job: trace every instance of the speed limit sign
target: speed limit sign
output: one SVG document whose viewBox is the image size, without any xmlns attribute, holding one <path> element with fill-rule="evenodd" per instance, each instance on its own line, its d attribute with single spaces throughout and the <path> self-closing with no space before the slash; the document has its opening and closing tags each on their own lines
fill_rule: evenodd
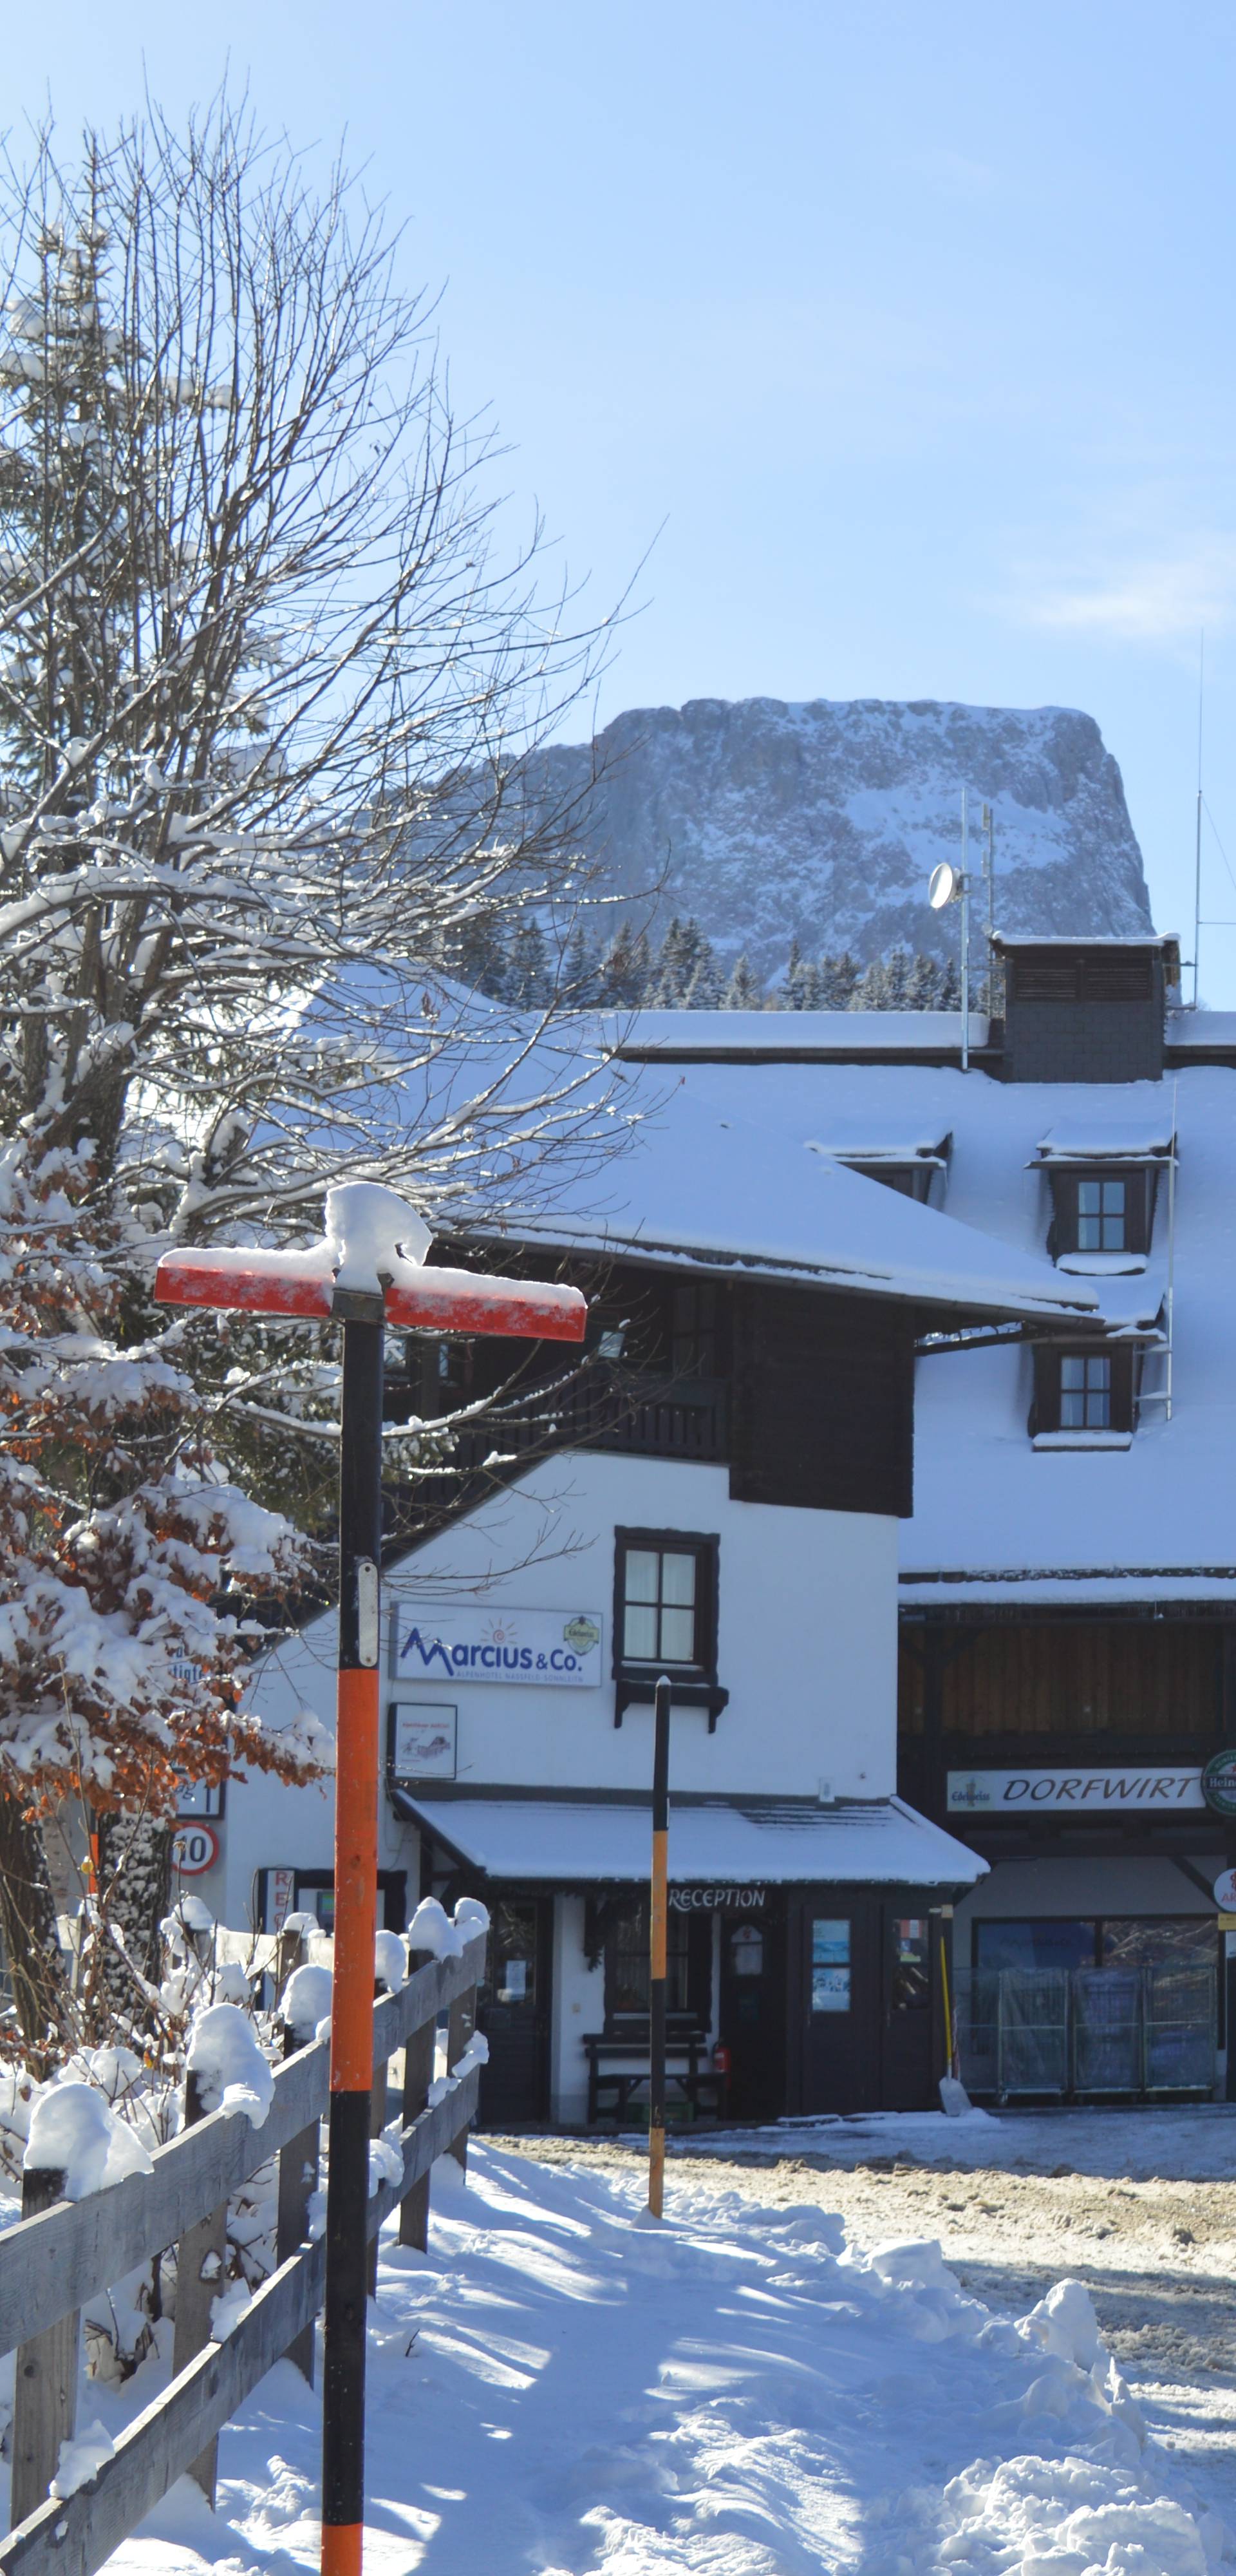
<svg viewBox="0 0 1236 2576">
<path fill-rule="evenodd" d="M 172 1860 L 174 1869 L 182 1876 L 199 1875 L 210 1869 L 218 1859 L 219 1849 L 218 1836 L 209 1825 L 196 1822 L 179 1826 L 172 1839 Z"/>
</svg>

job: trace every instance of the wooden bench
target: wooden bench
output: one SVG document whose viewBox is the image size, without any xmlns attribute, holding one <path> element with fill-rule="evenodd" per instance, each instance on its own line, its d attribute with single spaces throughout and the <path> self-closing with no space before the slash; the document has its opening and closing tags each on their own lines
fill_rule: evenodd
<svg viewBox="0 0 1236 2576">
<path fill-rule="evenodd" d="M 650 2083 L 649 2036 L 646 2020 L 626 2033 L 615 2032 L 583 2034 L 582 2041 L 589 2063 L 587 2123 L 593 2127 L 603 2112 L 621 2126 L 628 2117 L 633 2098 Z M 725 2105 L 726 2077 L 700 2061 L 707 2055 L 707 2036 L 695 2028 L 672 2030 L 667 2032 L 666 2061 L 667 2081 L 690 2106 L 690 2118 L 697 2119 L 703 2109 L 720 2118 Z"/>
</svg>

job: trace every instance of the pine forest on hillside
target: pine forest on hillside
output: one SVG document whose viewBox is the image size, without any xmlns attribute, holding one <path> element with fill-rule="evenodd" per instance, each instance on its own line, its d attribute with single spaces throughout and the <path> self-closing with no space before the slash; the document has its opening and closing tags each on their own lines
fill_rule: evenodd
<svg viewBox="0 0 1236 2576">
<path fill-rule="evenodd" d="M 961 1005 L 959 965 L 897 947 L 865 968 L 847 951 L 810 958 L 793 942 L 783 975 L 769 990 L 762 987 L 744 951 L 734 962 L 721 958 L 697 920 L 673 918 L 659 946 L 653 946 L 646 931 L 624 924 L 602 950 L 590 944 L 580 916 L 566 941 L 555 943 L 531 907 L 508 930 L 501 921 L 478 918 L 446 947 L 444 963 L 465 984 L 520 1010 L 545 1009 L 557 1000 L 575 1008 L 630 1009 L 722 1009 L 820 1011 L 956 1011 Z M 986 983 L 979 971 L 980 944 L 974 943 L 971 996 L 976 1009 L 987 1009 Z"/>
</svg>

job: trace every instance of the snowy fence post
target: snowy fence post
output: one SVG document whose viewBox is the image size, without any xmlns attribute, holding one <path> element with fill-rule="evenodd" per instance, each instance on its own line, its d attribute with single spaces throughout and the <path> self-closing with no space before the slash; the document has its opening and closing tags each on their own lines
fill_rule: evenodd
<svg viewBox="0 0 1236 2576">
<path fill-rule="evenodd" d="M 285 2145 L 279 2153 L 276 2240 L 276 2266 L 281 2265 L 307 2241 L 309 2228 L 309 2201 L 319 2182 L 320 2122 L 316 2118 Z M 319 1997 L 310 1989 L 302 2005 L 289 1980 L 303 1962 L 306 1944 L 298 1930 L 294 1936 L 280 1935 L 279 1957 L 287 1962 L 286 1988 L 281 1984 L 285 2060 L 311 2042 L 317 2030 Z M 315 2331 L 312 2322 L 295 2337 L 286 2354 L 313 2387 L 315 2368 Z"/>
<path fill-rule="evenodd" d="M 12 2447 L 10 2525 L 16 2526 L 45 2501 L 57 2472 L 61 2444 L 72 2439 L 75 2431 L 81 2312 L 73 2311 L 17 2348 Z M 22 2219 L 35 2216 L 62 2199 L 66 2175 L 61 2168 L 33 2168 L 22 2172 Z"/>
<path fill-rule="evenodd" d="M 382 2137 L 387 2118 L 389 2061 L 385 2060 L 374 2067 L 370 2097 L 369 2135 L 372 2141 Z M 376 2297 L 379 2251 L 379 2241 L 376 2235 L 370 2242 L 368 2252 L 367 2279 L 369 2296 Z M 375 2001 L 380 2000 L 389 1989 L 380 1975 L 375 1981 Z"/>
<path fill-rule="evenodd" d="M 305 1960 L 307 1947 L 303 1927 L 303 1917 L 294 1915 L 286 1920 L 276 1937 L 274 1976 L 276 1995 L 281 1997 L 295 1969 Z"/>
<path fill-rule="evenodd" d="M 226 2240 L 227 2200 L 188 2229 L 177 2245 L 173 2375 L 177 2377 L 212 2339 L 212 2306 L 223 2287 Z M 214 2509 L 218 2440 L 217 2435 L 187 2470 Z M 206 2116 L 201 2077 L 191 2069 L 185 2077 L 185 2130 Z"/>
<path fill-rule="evenodd" d="M 432 2017 L 405 2040 L 402 2106 L 402 2125 L 405 2133 L 426 2109 L 435 2069 L 436 2023 Z M 399 2206 L 399 2243 L 423 2252 L 427 2251 L 430 2179 L 428 2173 L 414 2184 Z M 435 1954 L 430 1951 L 410 1950 L 410 1974 L 431 1963 Z"/>
<path fill-rule="evenodd" d="M 449 2008 L 447 2040 L 447 2073 L 452 2073 L 475 2030 L 478 1988 L 474 1985 L 454 2001 Z M 464 2128 L 452 2142 L 449 2151 L 466 2174 L 468 2132 Z"/>
</svg>

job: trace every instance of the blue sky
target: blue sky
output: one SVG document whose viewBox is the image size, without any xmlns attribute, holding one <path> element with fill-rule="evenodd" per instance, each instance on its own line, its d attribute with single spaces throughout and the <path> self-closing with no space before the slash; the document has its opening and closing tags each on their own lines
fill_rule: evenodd
<svg viewBox="0 0 1236 2576">
<path fill-rule="evenodd" d="M 489 403 L 511 451 L 501 472 L 521 511 L 539 502 L 565 562 L 600 613 L 648 556 L 599 711 L 706 695 L 936 696 L 1010 705 L 1073 704 L 1093 712 L 1122 768 L 1160 926 L 1191 931 L 1199 629 L 1206 628 L 1206 794 L 1234 876 L 1207 826 L 1204 910 L 1236 922 L 1236 504 L 1232 110 L 1236 15 L 1198 0 L 983 0 L 860 0 L 521 0 L 302 0 L 172 11 L 146 0 L 59 0 L 54 10 L 9 12 L 4 45 L 9 131 L 51 98 L 61 125 L 112 117 L 149 87 L 172 113 L 214 87 L 229 56 L 262 118 L 326 158 L 341 132 L 405 231 L 403 275 L 442 289 L 441 332 L 461 410 Z M 1203 933 L 1202 995 L 1236 1008 L 1236 929 Z"/>
</svg>

